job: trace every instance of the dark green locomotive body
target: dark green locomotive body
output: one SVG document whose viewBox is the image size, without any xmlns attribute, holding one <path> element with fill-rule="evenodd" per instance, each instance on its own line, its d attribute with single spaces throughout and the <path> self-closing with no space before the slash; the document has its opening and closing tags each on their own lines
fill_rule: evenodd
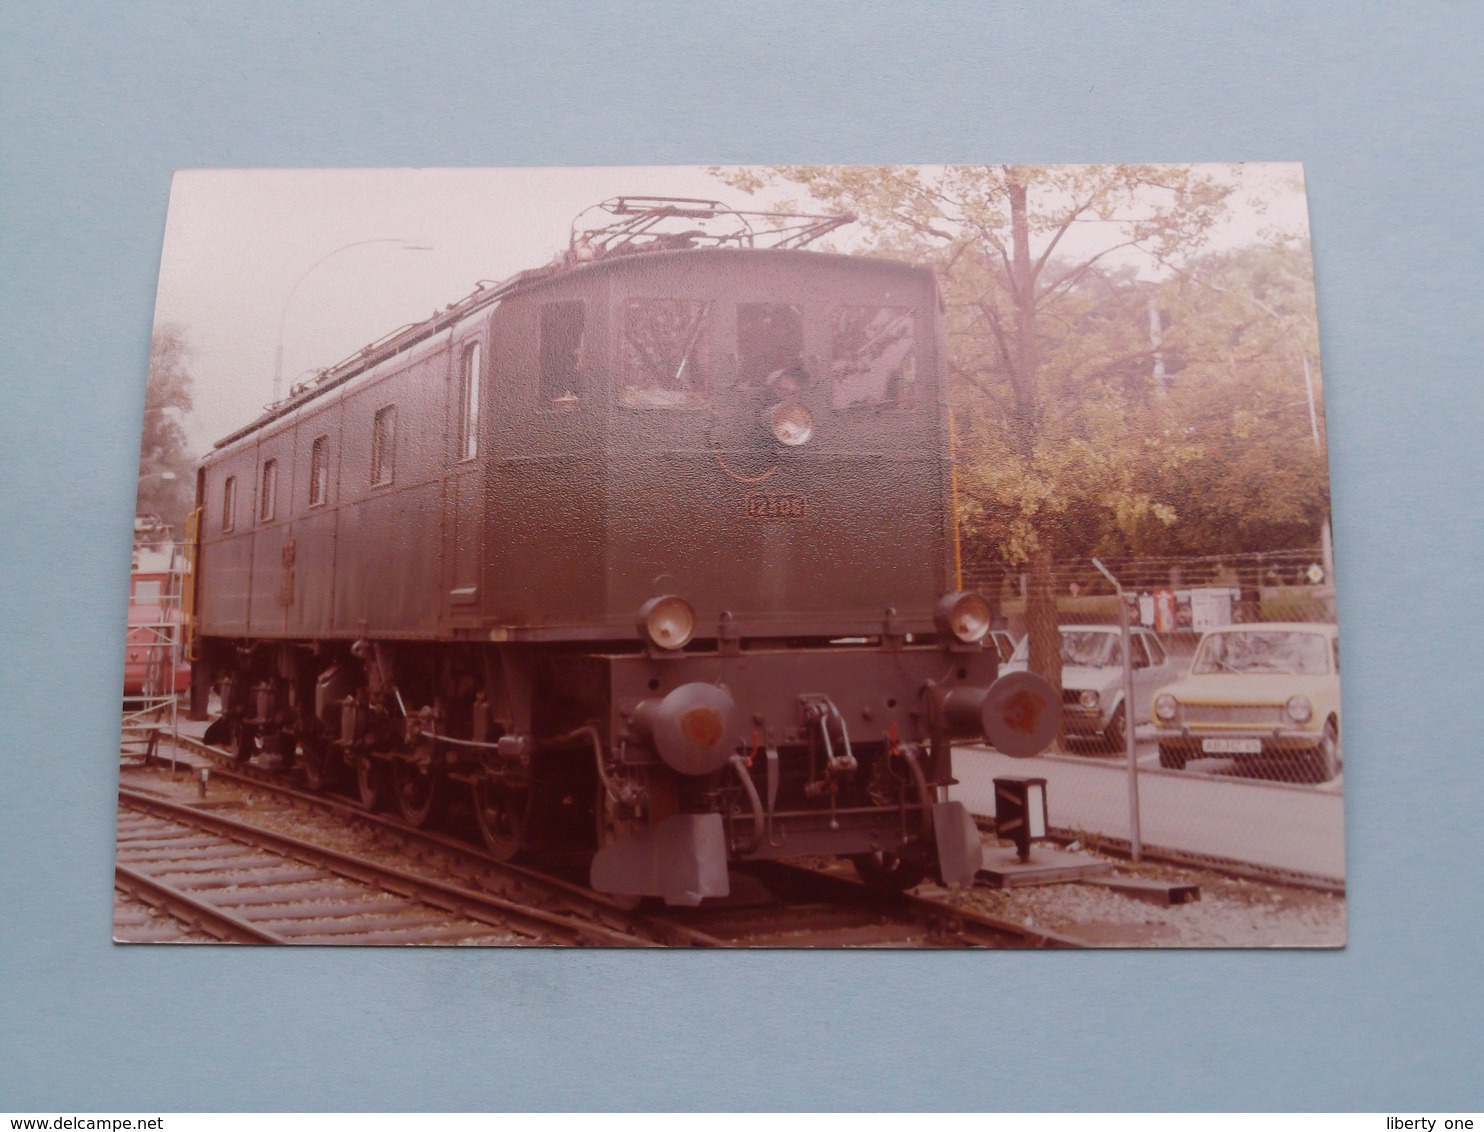
<svg viewBox="0 0 1484 1132">
<path fill-rule="evenodd" d="M 931 272 L 894 262 L 797 251 L 718 247 L 641 251 L 531 273 L 365 351 L 220 444 L 200 469 L 195 615 L 201 679 L 223 691 L 223 725 L 244 758 L 269 747 L 325 785 L 348 772 L 366 803 L 395 802 L 412 821 L 426 820 L 456 785 L 468 787 L 488 843 L 502 857 L 550 842 L 596 840 L 595 886 L 686 903 L 725 890 L 728 859 L 842 853 L 888 884 L 909 881 L 934 862 L 960 880 L 978 859 L 971 825 L 947 795 L 950 736 L 972 730 L 996 671 L 994 654 L 951 633 L 942 602 L 958 588 L 940 303 Z"/>
<path fill-rule="evenodd" d="M 356 639 L 368 633 L 403 639 L 632 639 L 635 610 L 659 589 L 685 594 L 705 626 L 728 610 L 747 634 L 835 636 L 876 632 L 888 604 L 916 631 L 927 631 L 952 567 L 946 419 L 939 382 L 937 297 L 931 273 L 899 264 L 804 252 L 715 249 L 629 255 L 536 282 L 222 446 L 204 464 L 200 624 L 206 635 Z M 817 422 L 815 438 L 794 450 L 775 443 L 758 418 L 768 405 L 767 373 L 792 364 L 810 374 L 799 398 Z M 849 324 L 882 310 L 902 313 L 889 373 L 835 376 L 830 371 L 855 344 Z M 459 446 L 461 368 L 472 354 L 479 364 L 478 436 L 472 454 Z M 703 310 L 700 327 L 662 325 L 679 303 Z M 688 346 L 683 388 L 675 388 L 665 351 Z M 391 438 L 383 467 L 371 468 L 378 414 Z M 272 462 L 276 498 L 265 511 L 265 467 Z M 767 330 L 791 339 L 782 350 L 764 340 Z M 329 475 L 322 495 L 312 500 L 315 474 Z"/>
</svg>

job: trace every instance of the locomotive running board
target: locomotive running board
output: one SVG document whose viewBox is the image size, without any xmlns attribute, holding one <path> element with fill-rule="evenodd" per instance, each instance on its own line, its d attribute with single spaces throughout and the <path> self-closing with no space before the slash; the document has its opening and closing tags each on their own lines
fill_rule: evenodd
<svg viewBox="0 0 1484 1132">
<path fill-rule="evenodd" d="M 674 814 L 653 826 L 630 834 L 599 850 L 591 865 L 590 884 L 596 891 L 625 896 L 662 896 L 668 905 L 695 906 L 705 897 L 724 897 L 730 894 L 726 844 L 721 814 Z"/>
<path fill-rule="evenodd" d="M 973 887 L 976 874 L 983 866 L 982 840 L 977 826 L 962 803 L 952 801 L 933 804 L 933 822 L 942 882 L 949 887 Z"/>
</svg>

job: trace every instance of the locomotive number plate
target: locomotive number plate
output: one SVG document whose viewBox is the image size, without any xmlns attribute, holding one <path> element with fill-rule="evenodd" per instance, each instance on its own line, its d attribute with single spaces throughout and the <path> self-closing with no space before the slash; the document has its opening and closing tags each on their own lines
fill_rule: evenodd
<svg viewBox="0 0 1484 1132">
<path fill-rule="evenodd" d="M 744 498 L 745 513 L 749 518 L 771 521 L 804 520 L 807 515 L 807 506 L 806 497 L 798 493 L 786 492 L 763 492 L 759 491 L 750 493 Z"/>
</svg>

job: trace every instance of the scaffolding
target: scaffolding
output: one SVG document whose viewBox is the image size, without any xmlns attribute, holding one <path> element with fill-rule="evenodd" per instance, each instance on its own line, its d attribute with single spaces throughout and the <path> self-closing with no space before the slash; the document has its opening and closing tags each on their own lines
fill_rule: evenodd
<svg viewBox="0 0 1484 1132">
<path fill-rule="evenodd" d="M 186 659 L 183 598 L 189 591 L 189 565 L 184 547 L 173 539 L 172 529 L 149 516 L 136 518 L 126 645 L 120 752 L 122 761 L 150 764 L 157 759 L 160 740 L 168 737 L 173 771 L 178 733 L 178 696 Z"/>
</svg>

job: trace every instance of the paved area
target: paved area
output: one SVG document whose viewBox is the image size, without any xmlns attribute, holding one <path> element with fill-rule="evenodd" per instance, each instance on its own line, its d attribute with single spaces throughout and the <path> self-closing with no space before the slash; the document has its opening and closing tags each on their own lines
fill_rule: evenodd
<svg viewBox="0 0 1484 1132">
<path fill-rule="evenodd" d="M 1338 781 L 1315 787 L 1198 773 L 1157 770 L 1157 756 L 1140 747 L 1138 781 L 1141 832 L 1143 845 L 1228 858 L 1262 866 L 1286 869 L 1339 880 L 1344 878 L 1343 794 Z M 1059 754 L 1018 761 L 978 745 L 955 749 L 954 773 L 960 783 L 953 792 L 976 815 L 993 816 L 993 779 L 999 775 L 1046 777 L 1049 816 L 1052 826 L 1129 839 L 1129 794 L 1127 766 L 1123 759 Z"/>
</svg>

